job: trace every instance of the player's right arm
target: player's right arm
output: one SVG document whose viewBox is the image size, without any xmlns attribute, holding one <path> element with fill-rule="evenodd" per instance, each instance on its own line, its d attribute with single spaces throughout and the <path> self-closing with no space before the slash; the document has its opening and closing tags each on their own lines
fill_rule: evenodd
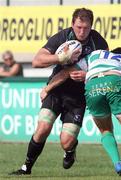
<svg viewBox="0 0 121 180">
<path fill-rule="evenodd" d="M 59 64 L 59 60 L 58 55 L 54 54 L 52 54 L 49 52 L 50 51 L 44 48 L 43 48 L 41 49 L 40 49 L 34 58 L 32 62 L 32 66 L 35 67 L 48 67 L 55 64 Z"/>
<path fill-rule="evenodd" d="M 79 49 L 72 52 L 70 51 L 68 47 L 67 46 L 67 50 L 63 51 L 63 53 L 59 54 L 52 54 L 49 52 L 50 51 L 44 48 L 40 49 L 36 56 L 35 57 L 32 62 L 32 66 L 35 67 L 43 67 L 41 68 L 52 66 L 50 65 L 60 64 L 64 64 L 68 62 L 70 63 L 71 62 L 77 61 L 79 54 L 80 56 L 80 51 Z"/>
</svg>

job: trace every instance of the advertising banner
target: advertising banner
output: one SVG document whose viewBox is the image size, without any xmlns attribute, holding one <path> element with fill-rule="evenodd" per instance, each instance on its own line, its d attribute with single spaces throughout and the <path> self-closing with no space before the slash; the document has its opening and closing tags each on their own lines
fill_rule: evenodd
<svg viewBox="0 0 121 180">
<path fill-rule="evenodd" d="M 0 54 L 7 49 L 11 50 L 15 53 L 34 53 L 38 51 L 38 49 L 42 47 L 52 35 L 61 30 L 70 26 L 71 24 L 72 14 L 76 8 L 81 8 L 78 6 L 45 6 L 41 7 L 40 6 L 36 7 L 0 7 Z M 94 14 L 94 19 L 93 28 L 99 32 L 107 41 L 109 43 L 110 49 L 120 46 L 121 32 L 121 5 L 101 5 L 85 6 L 92 10 Z"/>
<path fill-rule="evenodd" d="M 39 94 L 42 88 L 45 84 L 45 82 L 36 82 L 32 81 L 20 82 L 13 81 L 9 82 L 2 82 L 1 80 L 0 85 L 0 141 L 9 142 L 28 142 L 34 132 L 37 125 L 38 115 L 41 105 L 40 97 Z M 100 133 L 92 119 L 87 108 L 85 115 L 82 128 L 79 135 L 79 142 L 88 143 L 88 142 L 93 143 L 100 143 L 101 137 Z M 53 128 L 49 137 L 48 136 L 48 141 L 51 142 L 59 142 L 60 134 L 62 126 L 62 124 L 60 118 L 58 118 L 55 122 Z M 117 140 L 117 142 L 121 143 L 121 127 L 118 122 L 114 117 L 113 119 L 115 132 L 115 136 Z"/>
</svg>

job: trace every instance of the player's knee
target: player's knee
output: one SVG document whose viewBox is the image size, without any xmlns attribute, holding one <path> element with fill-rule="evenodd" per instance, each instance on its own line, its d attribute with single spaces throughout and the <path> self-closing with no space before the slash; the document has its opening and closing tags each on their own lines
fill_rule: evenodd
<svg viewBox="0 0 121 180">
<path fill-rule="evenodd" d="M 61 139 L 61 145 L 64 150 L 66 150 L 66 151 L 71 149 L 77 140 L 77 137 L 79 133 L 80 127 L 74 124 L 70 123 L 65 123 L 63 126 L 62 132 L 60 137 Z"/>
<path fill-rule="evenodd" d="M 44 140 L 46 140 L 46 139 L 50 133 L 51 130 L 54 122 L 56 118 L 56 116 L 51 110 L 44 108 L 43 107 L 40 111 L 38 119 L 38 124 L 35 132 L 33 137 L 36 142 L 40 142 Z"/>
<path fill-rule="evenodd" d="M 70 150 L 72 148 L 76 141 L 75 137 L 69 136 L 68 137 L 68 138 L 64 136 L 62 137 L 61 135 L 61 144 L 62 148 L 66 151 Z"/>
<path fill-rule="evenodd" d="M 43 135 L 48 135 L 50 132 L 52 128 L 52 125 L 47 122 L 38 122 L 38 126 L 36 130 L 37 133 L 38 131 L 38 134 Z"/>
<path fill-rule="evenodd" d="M 46 139 L 50 133 L 52 128 L 52 124 L 50 124 L 47 122 L 38 122 L 37 128 L 35 132 L 33 138 L 34 136 L 34 140 L 37 142 L 40 142 L 46 140 Z"/>
</svg>

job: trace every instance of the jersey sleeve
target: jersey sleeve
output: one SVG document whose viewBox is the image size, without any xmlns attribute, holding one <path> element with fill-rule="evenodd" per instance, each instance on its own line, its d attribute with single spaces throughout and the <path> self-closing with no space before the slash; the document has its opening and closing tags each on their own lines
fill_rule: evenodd
<svg viewBox="0 0 121 180">
<path fill-rule="evenodd" d="M 59 35 L 57 34 L 53 35 L 55 36 L 50 37 L 48 41 L 47 42 L 43 47 L 44 48 L 48 50 L 53 54 L 54 54 L 59 45 L 58 46 L 58 41 Z"/>
<path fill-rule="evenodd" d="M 66 35 L 67 37 L 66 32 L 64 29 L 63 31 L 61 31 L 57 33 L 51 37 L 49 39 L 45 45 L 42 47 L 48 50 L 53 54 L 54 54 L 59 46 L 66 41 Z"/>
</svg>

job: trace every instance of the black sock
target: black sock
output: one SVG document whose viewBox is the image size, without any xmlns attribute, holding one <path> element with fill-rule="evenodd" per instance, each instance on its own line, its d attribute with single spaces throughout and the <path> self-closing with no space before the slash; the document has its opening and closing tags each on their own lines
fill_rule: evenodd
<svg viewBox="0 0 121 180">
<path fill-rule="evenodd" d="M 27 171 L 31 171 L 31 169 L 38 157 L 41 153 L 44 147 L 46 141 L 45 141 L 41 143 L 36 143 L 33 139 L 33 137 L 32 137 L 29 143 L 28 148 L 27 157 L 25 162 L 26 168 L 27 166 Z"/>
</svg>

